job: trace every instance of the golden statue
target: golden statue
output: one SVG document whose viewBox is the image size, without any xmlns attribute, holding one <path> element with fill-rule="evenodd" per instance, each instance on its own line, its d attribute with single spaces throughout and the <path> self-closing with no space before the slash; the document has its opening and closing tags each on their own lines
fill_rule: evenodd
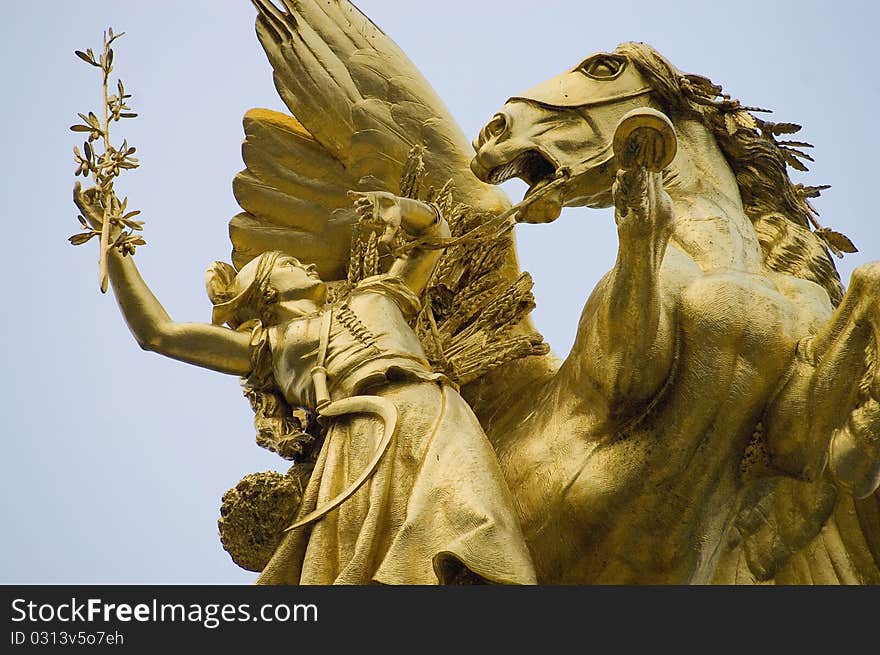
<svg viewBox="0 0 880 655">
<path fill-rule="evenodd" d="M 224 497 L 220 535 L 234 559 L 269 583 L 383 582 L 446 583 L 880 583 L 880 262 L 859 267 L 844 291 L 831 256 L 855 250 L 847 237 L 819 224 L 809 200 L 824 188 L 791 183 L 787 168 L 804 169 L 806 143 L 788 139 L 800 126 L 762 120 L 706 77 L 682 73 L 646 44 L 630 43 L 590 56 L 577 66 L 509 100 L 470 145 L 432 89 L 390 39 L 347 1 L 255 0 L 258 36 L 273 68 L 277 90 L 294 116 L 258 109 L 245 114 L 244 171 L 234 178 L 234 195 L 244 211 L 231 219 L 232 264 L 216 263 L 207 274 L 215 325 L 173 323 L 147 289 L 128 254 L 140 243 L 123 204 L 95 190 L 74 193 L 90 235 L 100 235 L 110 281 L 131 330 L 144 348 L 241 377 L 254 410 L 258 443 L 295 462 L 287 474 L 250 475 Z M 518 269 L 511 231 L 516 222 L 552 222 L 565 206 L 614 207 L 619 237 L 618 260 L 587 300 L 574 346 L 564 362 L 553 356 L 531 324 L 531 279 Z M 496 185 L 514 176 L 530 185 L 523 201 L 513 206 Z"/>
</svg>

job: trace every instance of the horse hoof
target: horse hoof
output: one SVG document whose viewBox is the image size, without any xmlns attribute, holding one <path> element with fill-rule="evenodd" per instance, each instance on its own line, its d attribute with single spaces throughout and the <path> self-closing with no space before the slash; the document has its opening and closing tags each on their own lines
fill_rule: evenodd
<svg viewBox="0 0 880 655">
<path fill-rule="evenodd" d="M 672 123 L 665 114 L 650 108 L 637 108 L 624 115 L 618 123 L 613 140 L 613 150 L 621 168 L 628 170 L 641 165 L 651 172 L 659 172 L 671 163 L 677 151 L 677 139 Z"/>
</svg>

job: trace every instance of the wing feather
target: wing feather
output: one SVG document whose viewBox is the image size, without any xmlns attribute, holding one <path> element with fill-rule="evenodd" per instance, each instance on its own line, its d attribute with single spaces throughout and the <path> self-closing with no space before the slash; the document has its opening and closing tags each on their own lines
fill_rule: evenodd
<svg viewBox="0 0 880 655">
<path fill-rule="evenodd" d="M 880 574 L 880 490 L 863 499 L 854 502 L 854 516 L 857 521 L 857 526 L 852 527 L 853 532 L 858 531 L 865 541 L 865 551 L 871 558 L 875 566 Z M 877 583 L 880 583 L 880 575 L 878 576 Z"/>
<path fill-rule="evenodd" d="M 245 212 L 230 220 L 229 232 L 233 247 L 233 264 L 239 268 L 252 258 L 267 250 L 280 249 L 316 265 L 320 275 L 328 280 L 344 277 L 349 254 L 350 226 L 357 218 L 345 193 L 357 185 L 348 170 L 319 143 L 292 117 L 266 109 L 253 109 L 246 114 L 243 122 L 246 137 L 242 147 L 243 158 L 247 167 L 233 179 L 233 190 L 236 200 Z"/>
<path fill-rule="evenodd" d="M 332 222 L 327 225 L 325 232 L 317 234 L 296 231 L 279 226 L 268 225 L 248 213 L 240 213 L 231 219 L 229 225 L 230 238 L 241 245 L 233 251 L 233 263 L 238 269 L 258 255 L 269 250 L 279 250 L 295 254 L 304 261 L 315 263 L 321 277 L 328 280 L 343 278 L 348 262 L 349 254 L 347 249 L 327 249 L 328 238 L 346 238 L 350 232 L 348 228 Z"/>
<path fill-rule="evenodd" d="M 832 584 L 880 584 L 880 491 L 860 501 L 842 492 L 838 492 L 833 511 L 813 538 L 786 557 L 770 579 L 760 581 L 747 563 L 746 551 L 740 538 L 735 536 L 727 545 L 726 552 L 721 558 L 712 582 L 716 584 L 777 584 L 781 585 Z M 791 521 L 793 515 L 783 517 L 786 522 Z"/>
<path fill-rule="evenodd" d="M 252 110 L 244 116 L 245 139 L 242 149 L 246 169 L 234 177 L 233 193 L 244 212 L 229 222 L 234 264 L 239 266 L 266 249 L 281 249 L 314 264 L 327 280 L 344 278 L 350 244 L 350 225 L 356 218 L 346 193 L 350 190 L 385 190 L 397 193 L 408 156 L 414 145 L 425 146 L 426 187 L 439 188 L 452 179 L 456 199 L 480 211 L 501 212 L 510 205 L 501 189 L 481 182 L 469 170 L 470 145 L 440 99 L 399 47 L 347 0 L 283 0 L 283 8 L 269 0 L 252 0 L 258 11 L 255 31 L 273 69 L 274 84 L 293 117 L 267 110 Z M 504 276 L 517 277 L 511 248 Z"/>
</svg>

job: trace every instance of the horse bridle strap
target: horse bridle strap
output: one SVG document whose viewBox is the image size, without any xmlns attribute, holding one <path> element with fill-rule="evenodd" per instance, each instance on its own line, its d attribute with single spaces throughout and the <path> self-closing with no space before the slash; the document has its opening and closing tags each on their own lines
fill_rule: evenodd
<svg viewBox="0 0 880 655">
<path fill-rule="evenodd" d="M 567 103 L 555 102 L 551 100 L 537 97 L 531 97 L 527 95 L 518 96 L 514 96 L 508 99 L 508 102 L 512 100 L 530 102 L 549 109 L 562 109 L 585 108 L 603 105 L 626 100 L 653 92 L 653 88 L 649 86 L 644 86 L 635 89 L 623 92 L 617 94 L 584 100 L 573 100 Z"/>
</svg>

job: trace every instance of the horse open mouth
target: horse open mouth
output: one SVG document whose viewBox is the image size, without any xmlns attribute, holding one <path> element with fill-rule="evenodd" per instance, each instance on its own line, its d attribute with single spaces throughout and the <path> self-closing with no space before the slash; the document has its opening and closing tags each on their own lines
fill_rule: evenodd
<svg viewBox="0 0 880 655">
<path fill-rule="evenodd" d="M 489 183 L 498 184 L 517 176 L 530 185 L 521 203 L 522 208 L 517 211 L 515 220 L 519 222 L 542 223 L 553 221 L 560 215 L 564 201 L 564 189 L 557 184 L 552 187 L 548 186 L 557 178 L 557 166 L 546 156 L 534 148 L 523 152 L 507 163 L 494 168 L 487 177 Z"/>
<path fill-rule="evenodd" d="M 510 179 L 517 177 L 525 181 L 530 186 L 530 191 L 540 183 L 552 179 L 556 172 L 556 166 L 544 155 L 537 150 L 531 149 L 523 152 L 512 160 L 493 169 L 488 176 L 488 181 L 492 184 L 500 184 Z"/>
</svg>

